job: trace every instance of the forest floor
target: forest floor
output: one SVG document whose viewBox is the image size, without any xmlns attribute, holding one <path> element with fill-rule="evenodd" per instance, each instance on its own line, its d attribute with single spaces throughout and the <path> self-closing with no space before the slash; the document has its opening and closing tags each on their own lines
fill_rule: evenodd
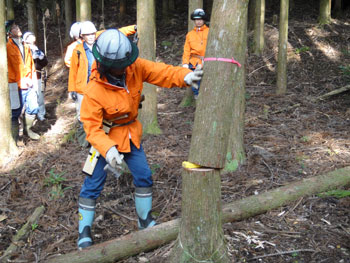
<svg viewBox="0 0 350 263">
<path fill-rule="evenodd" d="M 291 20 L 289 26 L 289 40 L 288 89 L 286 95 L 276 96 L 276 63 L 278 34 L 277 27 L 266 21 L 266 49 L 262 57 L 248 53 L 246 68 L 246 106 L 244 139 L 247 162 L 237 171 L 222 176 L 222 200 L 224 204 L 273 189 L 283 185 L 350 165 L 350 93 L 346 92 L 323 100 L 313 102 L 314 98 L 348 84 L 350 79 L 350 68 L 349 19 L 333 20 L 333 24 L 321 28 L 311 20 Z M 14 236 L 37 207 L 44 205 L 45 211 L 38 224 L 33 226 L 27 239 L 18 243 L 20 249 L 11 262 L 44 262 L 53 255 L 69 253 L 76 250 L 77 232 L 78 227 L 77 200 L 84 176 L 80 173 L 89 149 L 79 147 L 74 138 L 75 114 L 74 103 L 67 97 L 67 85 L 68 71 L 57 56 L 55 62 L 53 54 L 50 58 L 48 86 L 46 92 L 47 120 L 36 124 L 35 128 L 43 137 L 36 142 L 23 139 L 25 146 L 20 148 L 19 158 L 1 167 L 0 186 L 0 253 L 5 251 Z M 242 221 L 224 224 L 225 239 L 233 262 L 350 262 L 350 197 L 338 198 L 330 196 L 311 195 L 300 199 L 288 205 Z M 158 88 L 158 119 L 162 135 L 144 137 L 143 146 L 153 172 L 154 186 L 153 210 L 157 213 L 157 222 L 161 223 L 181 217 L 181 163 L 188 157 L 195 107 L 179 107 L 185 93 L 184 89 L 164 89 Z M 109 176 L 97 206 L 95 221 L 92 231 L 95 244 L 122 236 L 137 230 L 133 196 L 132 177 L 126 173 L 117 180 Z M 157 60 L 176 65 L 180 65 L 185 33 L 182 25 L 163 28 L 158 35 Z M 169 252 L 172 244 L 131 257 L 119 262 L 157 262 Z M 171 47 L 162 45 L 162 41 L 172 42 Z"/>
</svg>

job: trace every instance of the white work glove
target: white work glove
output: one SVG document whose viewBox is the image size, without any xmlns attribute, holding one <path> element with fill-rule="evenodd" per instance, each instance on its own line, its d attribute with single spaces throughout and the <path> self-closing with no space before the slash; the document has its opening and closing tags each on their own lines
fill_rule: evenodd
<svg viewBox="0 0 350 263">
<path fill-rule="evenodd" d="M 187 64 L 183 64 L 182 67 L 187 68 L 189 68 L 189 65 Z"/>
<path fill-rule="evenodd" d="M 113 168 L 116 168 L 119 167 L 117 166 L 122 164 L 122 161 L 124 157 L 124 155 L 119 153 L 116 147 L 114 146 L 113 146 L 107 151 L 106 156 L 106 160 L 109 165 Z"/>
<path fill-rule="evenodd" d="M 33 82 L 31 78 L 25 77 L 20 80 L 20 84 L 22 89 L 28 89 L 32 87 L 33 86 Z"/>
<path fill-rule="evenodd" d="M 200 65 L 198 65 L 194 71 L 189 73 L 185 76 L 184 81 L 189 85 L 197 89 L 199 88 L 198 83 L 202 78 L 203 74 L 202 66 Z"/>
</svg>

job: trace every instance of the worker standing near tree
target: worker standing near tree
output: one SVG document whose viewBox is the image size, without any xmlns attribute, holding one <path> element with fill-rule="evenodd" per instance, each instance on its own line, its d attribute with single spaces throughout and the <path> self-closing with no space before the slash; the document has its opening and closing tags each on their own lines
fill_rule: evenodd
<svg viewBox="0 0 350 263">
<path fill-rule="evenodd" d="M 209 29 L 205 24 L 206 18 L 206 14 L 203 9 L 197 9 L 192 12 L 191 16 L 191 20 L 193 20 L 195 25 L 194 29 L 187 33 L 186 38 L 182 60 L 183 67 L 193 70 L 198 66 L 196 65 L 202 65 L 205 54 Z M 199 85 L 196 87 L 192 87 L 195 99 L 197 99 L 199 90 Z"/>
<path fill-rule="evenodd" d="M 152 201 L 152 174 L 141 144 L 142 126 L 137 118 L 139 105 L 144 82 L 167 88 L 176 87 L 183 87 L 194 84 L 201 79 L 203 72 L 199 66 L 194 72 L 188 69 L 173 66 L 138 58 L 139 51 L 136 45 L 117 29 L 109 29 L 102 33 L 93 46 L 92 52 L 96 60 L 89 82 L 85 90 L 84 97 L 81 108 L 81 120 L 87 135 L 87 139 L 96 151 L 93 152 L 94 157 L 98 156 L 95 164 L 90 156 L 84 166 L 91 165 L 80 192 L 79 201 L 79 232 L 78 247 L 81 249 L 92 245 L 91 228 L 94 218 L 96 201 L 104 187 L 107 175 L 105 168 L 116 170 L 124 159 L 133 177 L 133 183 L 135 187 L 135 205 L 138 218 L 138 228 L 142 229 L 154 226 L 156 222 L 151 215 Z"/>
<path fill-rule="evenodd" d="M 26 32 L 23 36 L 23 41 L 30 47 L 32 54 L 36 70 L 38 86 L 37 94 L 38 98 L 39 112 L 38 110 L 37 118 L 41 121 L 45 120 L 45 116 L 46 112 L 44 98 L 44 89 L 42 86 L 42 69 L 47 66 L 48 62 L 47 58 L 43 51 L 39 49 L 36 45 L 36 38 L 33 32 Z"/>
<path fill-rule="evenodd" d="M 8 81 L 10 92 L 10 98 L 12 114 L 11 121 L 12 119 L 12 136 L 17 142 L 19 134 L 19 118 L 22 112 L 23 107 L 25 107 L 23 119 L 24 126 L 23 128 L 24 134 L 28 135 L 31 140 L 40 140 L 40 135 L 32 131 L 31 129 L 39 109 L 37 97 L 37 78 L 35 66 L 30 48 L 22 41 L 22 33 L 18 25 L 12 20 L 10 20 L 5 23 L 8 40 L 6 47 L 7 49 L 8 75 Z"/>
</svg>

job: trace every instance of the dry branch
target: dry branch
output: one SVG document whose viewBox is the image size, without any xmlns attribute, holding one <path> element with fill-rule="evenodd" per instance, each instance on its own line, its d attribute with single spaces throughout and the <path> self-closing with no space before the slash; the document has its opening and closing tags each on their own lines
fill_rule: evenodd
<svg viewBox="0 0 350 263">
<path fill-rule="evenodd" d="M 350 90 L 350 85 L 349 85 L 342 87 L 338 89 L 332 91 L 318 97 L 314 99 L 314 101 L 321 100 L 322 100 L 331 96 L 333 96 L 344 92 Z"/>
<path fill-rule="evenodd" d="M 223 211 L 223 223 L 241 220 L 254 216 L 290 203 L 304 196 L 311 195 L 337 188 L 350 184 L 350 166 L 330 172 L 326 174 L 308 178 L 290 184 L 264 193 L 259 195 L 252 196 L 235 202 L 225 205 Z M 77 263 L 114 262 L 121 259 L 135 255 L 141 252 L 150 250 L 165 244 L 175 239 L 178 233 L 180 220 L 176 219 L 156 226 L 152 228 L 137 232 L 93 246 L 88 249 L 81 251 L 75 251 L 71 253 L 54 257 L 48 260 L 49 263 L 68 263 L 72 262 Z"/>
<path fill-rule="evenodd" d="M 41 207 L 37 207 L 33 213 L 29 218 L 26 223 L 17 233 L 12 240 L 11 244 L 10 245 L 6 250 L 4 254 L 0 259 L 1 262 L 8 262 L 8 260 L 11 256 L 14 253 L 20 248 L 19 241 L 23 240 L 28 234 L 31 230 L 33 224 L 37 223 L 40 217 L 44 212 L 45 209 L 44 206 L 39 206 Z"/>
</svg>

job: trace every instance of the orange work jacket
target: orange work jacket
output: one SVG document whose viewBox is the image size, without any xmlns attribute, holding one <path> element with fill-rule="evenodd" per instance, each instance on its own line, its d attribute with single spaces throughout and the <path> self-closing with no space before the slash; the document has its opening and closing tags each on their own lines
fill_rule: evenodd
<svg viewBox="0 0 350 263">
<path fill-rule="evenodd" d="M 181 67 L 176 67 L 162 63 L 158 63 L 143 59 L 138 58 L 133 64 L 126 68 L 126 83 L 127 89 L 119 87 L 109 84 L 105 78 L 101 79 L 96 67 L 96 63 L 93 64 L 90 80 L 85 91 L 80 111 L 80 119 L 83 123 L 86 134 L 86 138 L 104 157 L 111 146 L 117 146 L 118 151 L 123 152 L 130 152 L 130 139 L 137 148 L 140 148 L 142 133 L 142 125 L 137 119 L 140 100 L 143 87 L 143 82 L 147 82 L 159 86 L 167 88 L 176 87 L 184 87 L 188 85 L 184 82 L 184 78 L 191 70 Z M 114 127 L 106 134 L 102 127 L 102 123 L 103 119 L 110 120 L 117 124 L 125 124 L 127 125 Z"/>
<path fill-rule="evenodd" d="M 194 29 L 187 33 L 186 38 L 182 60 L 182 64 L 187 64 L 191 63 L 194 67 L 198 64 L 202 65 L 202 60 L 204 57 L 206 48 L 209 29 L 206 25 L 203 25 L 203 26 L 199 28 L 195 27 Z"/>
<path fill-rule="evenodd" d="M 69 68 L 71 63 L 71 58 L 73 54 L 73 50 L 75 49 L 78 44 L 82 43 L 82 41 L 83 40 L 79 39 L 73 42 L 69 45 L 68 45 L 65 56 L 64 61 L 66 66 Z"/>
<path fill-rule="evenodd" d="M 83 44 L 84 43 L 79 43 L 75 48 L 71 57 L 69 76 L 68 85 L 68 92 L 72 92 L 74 91 L 78 93 L 83 94 L 84 89 L 87 85 L 88 71 L 88 61 Z M 135 25 L 124 27 L 119 29 L 123 34 L 127 35 L 135 33 Z M 96 33 L 97 37 L 106 30 L 101 30 Z"/>
<path fill-rule="evenodd" d="M 8 83 L 13 83 L 17 82 L 19 88 L 24 89 L 28 89 L 25 87 L 21 88 L 21 79 L 25 77 L 33 78 L 34 74 L 36 74 L 35 66 L 29 46 L 23 43 L 24 53 L 23 58 L 19 48 L 12 38 L 9 39 L 6 46 L 7 50 L 8 72 Z"/>
</svg>

